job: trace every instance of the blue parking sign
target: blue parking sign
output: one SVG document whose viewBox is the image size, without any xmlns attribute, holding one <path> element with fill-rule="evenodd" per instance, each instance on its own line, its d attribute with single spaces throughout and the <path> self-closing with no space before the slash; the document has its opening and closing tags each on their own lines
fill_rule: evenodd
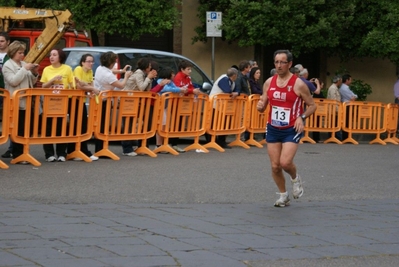
<svg viewBox="0 0 399 267">
<path fill-rule="evenodd" d="M 220 27 L 221 27 L 222 23 L 222 12 L 208 11 L 206 15 L 206 19 L 207 23 L 206 25 L 207 29 L 207 37 L 221 37 L 222 35 L 222 31 Z"/>
</svg>

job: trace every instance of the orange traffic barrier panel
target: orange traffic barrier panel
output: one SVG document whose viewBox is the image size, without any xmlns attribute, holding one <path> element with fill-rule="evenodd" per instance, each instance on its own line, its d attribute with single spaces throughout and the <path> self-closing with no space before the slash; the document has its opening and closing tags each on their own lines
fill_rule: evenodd
<svg viewBox="0 0 399 267">
<path fill-rule="evenodd" d="M 398 129 L 399 106 L 398 104 L 388 104 L 386 109 L 386 113 L 387 127 L 386 126 L 387 133 L 387 137 L 388 138 L 384 139 L 384 142 L 395 144 L 399 144 L 399 138 L 395 137 Z"/>
<path fill-rule="evenodd" d="M 248 110 L 247 114 L 248 118 L 246 121 L 246 129 L 249 133 L 249 139 L 244 144 L 255 146 L 261 148 L 264 146 L 261 144 L 266 144 L 265 136 L 267 123 L 268 119 L 269 109 L 269 104 L 264 112 L 259 112 L 257 109 L 257 104 L 260 99 L 261 95 L 257 94 L 253 94 L 248 97 L 248 104 L 247 106 Z M 262 133 L 262 140 L 259 142 L 255 140 L 255 133 Z"/>
<path fill-rule="evenodd" d="M 240 136 L 245 130 L 245 126 L 248 112 L 247 108 L 248 100 L 247 102 L 248 96 L 244 95 L 241 95 L 234 98 L 229 94 L 219 94 L 211 96 L 210 100 L 208 122 L 207 133 L 211 136 L 211 140 L 203 147 L 209 148 L 213 148 L 221 152 L 225 151 L 220 145 L 216 143 L 216 136 L 221 135 L 235 135 L 236 139 L 229 144 L 229 146 L 240 146 L 249 150 L 250 147 L 242 141 L 240 140 Z"/>
<path fill-rule="evenodd" d="M 376 134 L 376 138 L 369 142 L 371 144 L 378 143 L 383 145 L 387 144 L 381 139 L 380 135 L 386 131 L 386 126 L 385 105 L 379 102 L 362 102 L 352 101 L 343 104 L 343 118 L 342 129 L 348 133 L 348 138 L 342 141 L 344 143 L 349 143 L 358 144 L 358 142 L 353 139 L 353 134 Z"/>
<path fill-rule="evenodd" d="M 334 100 L 326 99 L 313 99 L 317 107 L 316 111 L 310 116 L 306 119 L 304 129 L 304 135 L 301 139 L 301 143 L 304 142 L 309 142 L 315 144 L 316 142 L 309 136 L 309 132 L 326 132 L 331 133 L 331 137 L 324 141 L 324 143 L 328 143 L 333 142 L 333 143 L 342 144 L 340 140 L 335 137 L 335 133 L 341 131 L 342 117 L 342 103 L 338 101 Z"/>
<path fill-rule="evenodd" d="M 208 115 L 209 97 L 205 94 L 183 96 L 176 93 L 165 93 L 161 95 L 160 114 L 160 118 L 158 124 L 158 133 L 163 139 L 162 145 L 154 150 L 155 153 L 164 152 L 168 152 L 174 155 L 179 155 L 179 153 L 169 146 L 169 138 L 181 138 L 194 137 L 194 142 L 183 150 L 187 151 L 199 149 L 206 153 L 210 152 L 206 148 L 199 143 L 199 138 L 206 132 L 206 119 Z"/>
<path fill-rule="evenodd" d="M 14 164 L 25 160 L 35 166 L 42 165 L 29 152 L 29 145 L 42 144 L 76 143 L 76 147 L 75 152 L 71 153 L 72 157 L 79 157 L 88 162 L 92 162 L 90 158 L 80 151 L 80 142 L 88 140 L 92 137 L 93 127 L 93 121 L 89 115 L 87 130 L 84 134 L 82 128 L 83 104 L 86 99 L 85 91 L 81 90 L 64 90 L 56 89 L 29 88 L 16 90 L 13 94 L 13 105 L 12 109 L 13 115 L 13 119 L 10 127 L 11 131 L 11 139 L 16 143 L 23 144 L 23 153 L 19 156 L 10 162 Z M 22 102 L 25 103 L 25 111 L 22 118 L 19 108 Z"/>
<path fill-rule="evenodd" d="M 139 154 L 146 154 L 152 157 L 158 156 L 147 147 L 147 139 L 155 135 L 157 123 L 157 120 L 152 118 L 158 118 L 159 106 L 159 97 L 156 93 L 150 92 L 128 91 L 105 91 L 100 93 L 97 104 L 91 101 L 91 105 L 96 105 L 96 119 L 94 125 L 94 132 L 95 138 L 103 141 L 103 149 L 95 153 L 95 156 L 105 156 L 119 161 L 119 157 L 109 150 L 109 142 L 113 141 L 132 140 L 142 140 L 141 145 L 135 152 Z M 152 108 L 155 113 L 152 114 Z M 150 103 L 153 102 L 153 107 Z"/>
<path fill-rule="evenodd" d="M 2 89 L 0 87 L 0 98 L 2 98 L 2 100 L 3 104 L 1 118 L 0 116 L 1 121 L 0 126 L 1 124 L 0 131 L 0 144 L 2 144 L 6 143 L 9 137 L 10 118 L 11 114 L 10 109 L 10 95 L 8 90 Z M 8 165 L 1 160 L 0 161 L 0 168 L 4 169 L 8 169 L 9 167 Z"/>
</svg>

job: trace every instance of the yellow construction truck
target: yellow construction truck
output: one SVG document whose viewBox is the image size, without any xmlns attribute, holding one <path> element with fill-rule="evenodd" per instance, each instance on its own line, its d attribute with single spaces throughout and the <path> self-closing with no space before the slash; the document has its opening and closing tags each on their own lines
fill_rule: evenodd
<svg viewBox="0 0 399 267">
<path fill-rule="evenodd" d="M 0 7 L 0 31 L 8 32 L 11 41 L 18 40 L 26 43 L 28 49 L 24 61 L 32 63 L 36 63 L 40 64 L 39 73 L 46 66 L 50 64 L 47 56 L 52 48 L 60 48 L 80 46 L 93 46 L 88 34 L 80 33 L 74 29 L 71 12 L 67 10 L 62 11 L 58 10 L 27 8 L 23 7 L 19 8 L 13 7 Z M 29 23 L 33 23 L 35 28 L 25 26 Z M 37 25 L 44 25 L 38 28 Z"/>
</svg>

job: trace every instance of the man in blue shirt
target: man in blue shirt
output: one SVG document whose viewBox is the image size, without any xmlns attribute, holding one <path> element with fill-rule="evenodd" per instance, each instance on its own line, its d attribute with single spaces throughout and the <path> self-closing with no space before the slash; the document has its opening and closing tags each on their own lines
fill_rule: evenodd
<svg viewBox="0 0 399 267">
<path fill-rule="evenodd" d="M 344 74 L 342 77 L 342 83 L 340 88 L 339 89 L 341 96 L 341 102 L 345 103 L 346 102 L 354 101 L 359 97 L 351 91 L 349 87 L 352 81 L 352 77 L 348 74 Z M 347 106 L 346 111 L 346 116 L 345 118 L 346 126 L 348 126 L 349 118 L 350 120 L 349 114 L 349 110 Z M 342 130 L 342 141 L 348 138 L 348 132 Z"/>
<path fill-rule="evenodd" d="M 235 82 L 238 76 L 238 70 L 234 68 L 229 68 L 226 74 L 221 75 L 215 82 L 210 93 L 210 97 L 217 94 L 229 94 L 233 97 L 240 95 L 240 92 L 235 92 L 236 86 Z M 220 145 L 222 148 L 229 149 L 232 147 L 228 146 L 227 147 L 226 139 L 227 135 L 220 135 L 216 137 L 216 143 Z M 207 133 L 205 136 L 208 142 L 210 142 L 210 137 Z"/>
<path fill-rule="evenodd" d="M 309 74 L 307 69 L 305 67 L 303 70 L 299 72 L 299 77 L 302 81 L 306 82 L 305 83 L 308 87 L 311 93 L 311 94 L 315 94 L 319 95 L 323 86 L 323 83 L 319 83 L 321 82 L 316 78 L 312 78 L 309 82 L 308 78 Z"/>
<path fill-rule="evenodd" d="M 352 90 L 351 91 L 349 85 L 351 84 L 352 80 L 352 79 L 351 75 L 347 74 L 346 74 L 342 76 L 342 84 L 340 88 L 339 89 L 341 96 L 341 102 L 347 102 L 356 100 L 359 97 L 355 94 L 354 94 Z"/>
<path fill-rule="evenodd" d="M 235 84 L 238 74 L 238 70 L 234 68 L 229 68 L 231 69 L 228 69 L 226 74 L 221 75 L 215 82 L 213 86 L 209 96 L 210 96 L 221 93 L 233 93 L 233 91 L 235 95 L 239 95 L 239 93 L 234 91 L 236 87 Z"/>
</svg>

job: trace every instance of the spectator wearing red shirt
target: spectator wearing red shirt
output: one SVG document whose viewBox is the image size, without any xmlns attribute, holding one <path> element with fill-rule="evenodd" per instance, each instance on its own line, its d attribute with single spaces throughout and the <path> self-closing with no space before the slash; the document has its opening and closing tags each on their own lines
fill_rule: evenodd
<svg viewBox="0 0 399 267">
<path fill-rule="evenodd" d="M 179 62 L 179 70 L 177 74 L 175 76 L 173 80 L 174 84 L 178 87 L 186 87 L 187 89 L 187 93 L 185 94 L 196 94 L 196 95 L 200 93 L 200 89 L 193 86 L 190 75 L 191 73 L 192 64 L 189 61 L 183 60 Z M 186 151 L 185 150 L 177 146 L 178 144 L 178 138 L 171 138 L 170 141 L 173 149 L 180 153 L 184 153 Z"/>
</svg>

